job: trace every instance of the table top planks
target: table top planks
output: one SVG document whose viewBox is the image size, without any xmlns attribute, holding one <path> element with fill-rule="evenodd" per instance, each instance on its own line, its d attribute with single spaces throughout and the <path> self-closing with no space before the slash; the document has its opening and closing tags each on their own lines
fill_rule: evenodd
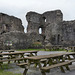
<svg viewBox="0 0 75 75">
<path fill-rule="evenodd" d="M 65 55 L 71 55 L 75 54 L 75 52 L 67 52 L 65 53 L 59 53 L 46 55 L 42 55 L 29 57 L 26 57 L 26 59 L 37 60 L 46 59 L 55 57 L 59 57 Z"/>
<path fill-rule="evenodd" d="M 39 51 L 15 51 L 17 52 L 5 53 L 0 53 L 0 55 L 14 55 L 19 54 L 30 53 L 37 53 Z"/>
<path fill-rule="evenodd" d="M 62 54 L 50 54 L 48 55 L 40 55 L 38 56 L 26 57 L 26 59 L 38 60 L 51 58 L 52 57 L 58 57 L 64 55 Z"/>
<path fill-rule="evenodd" d="M 15 52 L 17 50 L 0 50 L 0 54 L 2 52 Z"/>
</svg>

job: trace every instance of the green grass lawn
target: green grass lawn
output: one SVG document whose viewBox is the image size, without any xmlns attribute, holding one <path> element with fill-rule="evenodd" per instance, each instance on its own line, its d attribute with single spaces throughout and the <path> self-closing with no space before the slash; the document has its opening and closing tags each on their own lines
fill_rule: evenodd
<svg viewBox="0 0 75 75">
<path fill-rule="evenodd" d="M 8 72 L 1 70 L 0 71 L 0 75 L 21 75 L 23 74 L 12 73 L 13 72 Z"/>
<path fill-rule="evenodd" d="M 67 51 L 63 49 L 54 50 L 52 49 L 53 50 L 45 49 L 47 50 L 43 49 L 21 49 L 17 51 L 29 51 L 33 50 L 44 51 Z"/>
<path fill-rule="evenodd" d="M 11 69 L 13 67 L 11 67 L 7 64 L 3 64 L 2 66 L 2 70 L 0 67 L 0 75 L 21 75 L 23 74 L 19 74 L 8 71 L 5 70 L 7 69 Z"/>
<path fill-rule="evenodd" d="M 43 49 L 21 49 L 17 51 L 28 51 L 35 50 L 42 51 L 46 51 Z"/>
</svg>

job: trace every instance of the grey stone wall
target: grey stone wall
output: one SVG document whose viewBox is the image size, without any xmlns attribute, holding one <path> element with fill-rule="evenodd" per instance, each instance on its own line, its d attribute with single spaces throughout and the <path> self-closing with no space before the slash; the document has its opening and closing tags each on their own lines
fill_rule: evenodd
<svg viewBox="0 0 75 75">
<path fill-rule="evenodd" d="M 14 32 L 9 32 L 5 33 L 0 36 L 1 37 L 0 40 L 2 40 L 2 46 L 3 44 L 2 48 L 0 48 L 1 49 L 23 49 L 30 48 L 34 42 L 39 42 L 37 41 L 42 42 L 44 41 L 42 36 L 35 33 L 27 34 L 26 33 L 17 31 L 12 31 Z M 8 44 L 9 44 L 9 45 L 8 46 Z M 11 44 L 13 45 L 10 45 Z"/>
<path fill-rule="evenodd" d="M 60 10 L 56 10 L 54 11 L 50 11 L 43 13 L 43 17 L 45 18 L 45 37 L 46 35 L 45 41 L 48 42 L 52 43 L 53 44 L 58 44 L 59 40 L 58 41 L 58 36 L 60 32 L 59 29 L 60 28 L 59 23 L 63 21 L 63 15 L 61 11 Z"/>
<path fill-rule="evenodd" d="M 45 12 L 42 14 L 41 14 L 34 12 L 31 11 L 26 14 L 26 18 L 28 23 L 27 28 L 27 33 L 24 33 L 24 27 L 22 25 L 22 21 L 20 19 L 13 16 L 10 16 L 6 14 L 2 13 L 0 13 L 0 49 L 12 49 L 10 48 L 16 49 L 20 49 L 31 48 L 34 43 L 35 43 L 35 44 L 39 42 L 40 44 L 41 42 L 41 45 L 49 44 L 50 45 L 60 45 L 69 46 L 73 45 L 71 46 L 75 45 L 75 20 L 71 21 L 63 21 L 63 12 L 62 14 L 61 10 L 57 10 L 53 11 L 49 11 Z M 40 27 L 42 31 L 40 35 L 39 31 Z"/>
<path fill-rule="evenodd" d="M 31 42 L 30 42 L 31 41 L 28 37 L 24 32 L 14 31 L 13 32 L 7 32 L 7 33 L 5 33 L 0 36 L 2 37 L 3 45 L 4 46 L 3 49 L 5 49 L 9 47 L 9 48 L 12 48 L 12 49 L 25 49 L 25 48 L 28 48 L 28 46 L 29 46 Z M 10 45 L 10 42 L 12 45 Z M 9 44 L 9 46 L 8 45 Z M 10 46 L 10 47 L 9 47 Z"/>
<path fill-rule="evenodd" d="M 42 33 L 41 34 L 45 36 L 43 38 L 45 43 L 48 44 L 49 43 L 53 45 L 65 45 L 63 46 L 75 45 L 75 38 L 74 40 L 75 36 L 75 21 L 63 21 L 63 12 L 62 14 L 61 10 L 55 10 L 53 11 L 49 11 L 42 13 L 44 14 L 39 14 L 35 12 L 28 12 L 26 16 L 28 23 L 28 28 L 27 26 L 28 30 L 28 33 L 30 33 L 34 32 L 39 34 L 38 31 L 39 33 L 39 28 L 43 29 L 42 30 Z"/>
<path fill-rule="evenodd" d="M 75 45 L 75 20 L 71 21 L 63 21 L 62 23 L 62 27 L 61 25 L 62 29 L 61 27 L 62 33 L 62 38 L 61 41 L 62 39 L 62 44 L 65 45 L 70 45 L 68 46 L 73 45 L 71 46 Z"/>
<path fill-rule="evenodd" d="M 14 44 L 12 45 L 12 48 L 19 48 L 19 46 L 17 47 L 17 45 L 15 45 L 19 43 L 19 45 L 23 45 L 24 42 L 23 43 L 21 42 L 19 43 L 19 41 L 18 41 L 20 39 L 20 40 L 23 40 L 24 39 L 24 37 L 20 37 L 23 36 L 25 33 L 24 33 L 24 27 L 22 26 L 22 22 L 21 19 L 18 18 L 13 16 L 9 16 L 10 15 L 4 14 L 4 13 L 0 13 L 0 49 L 6 49 L 6 43 L 8 45 L 8 44 L 11 44 L 13 42 Z M 20 48 L 22 48 L 22 46 L 20 46 Z M 22 34 L 21 33 L 22 33 Z M 21 43 L 22 43 L 22 44 Z"/>
<path fill-rule="evenodd" d="M 1 34 L 6 32 L 15 31 L 19 31 L 24 32 L 24 27 L 22 25 L 22 21 L 20 19 L 13 16 L 10 16 L 6 14 L 2 13 L 0 13 L 0 32 Z"/>
<path fill-rule="evenodd" d="M 28 12 L 26 16 L 26 18 L 28 22 L 27 30 L 29 34 L 30 33 L 34 32 L 38 34 L 39 34 L 39 28 L 41 28 L 42 32 L 41 34 L 45 36 L 44 40 L 45 38 L 44 42 L 55 44 L 59 44 L 59 39 L 58 38 L 60 35 L 60 28 L 59 23 L 63 21 L 63 15 L 61 11 L 59 10 L 55 10 L 57 11 L 48 11 L 42 14 L 40 14 L 33 12 Z"/>
<path fill-rule="evenodd" d="M 39 33 L 38 28 L 39 30 L 40 20 L 41 15 L 37 13 L 33 12 L 28 12 L 26 16 L 27 22 L 28 20 L 27 33 L 31 33 L 36 32 L 34 33 Z"/>
</svg>

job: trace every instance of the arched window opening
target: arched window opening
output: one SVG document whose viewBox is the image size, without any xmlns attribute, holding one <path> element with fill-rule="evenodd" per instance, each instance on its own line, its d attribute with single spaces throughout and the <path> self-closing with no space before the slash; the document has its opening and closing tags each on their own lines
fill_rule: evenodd
<svg viewBox="0 0 75 75">
<path fill-rule="evenodd" d="M 44 22 L 46 22 L 46 18 L 44 17 L 43 16 Z"/>
<path fill-rule="evenodd" d="M 46 23 L 46 18 L 45 21 Z"/>
<path fill-rule="evenodd" d="M 42 28 L 39 28 L 39 34 L 42 34 Z"/>
</svg>

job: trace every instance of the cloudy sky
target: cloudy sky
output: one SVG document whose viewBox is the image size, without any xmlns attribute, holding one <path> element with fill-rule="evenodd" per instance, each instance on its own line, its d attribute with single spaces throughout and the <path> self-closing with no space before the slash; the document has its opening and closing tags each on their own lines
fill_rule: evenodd
<svg viewBox="0 0 75 75">
<path fill-rule="evenodd" d="M 63 16 L 64 20 L 74 20 L 75 18 L 75 0 L 0 0 L 0 12 L 5 13 L 9 15 L 12 15 L 17 17 L 21 19 L 24 27 L 25 28 L 25 32 L 26 32 L 27 22 L 25 17 L 26 13 L 30 11 L 34 11 L 40 13 L 44 13 L 42 12 L 48 11 L 60 9 L 63 13 L 64 17 Z"/>
</svg>

